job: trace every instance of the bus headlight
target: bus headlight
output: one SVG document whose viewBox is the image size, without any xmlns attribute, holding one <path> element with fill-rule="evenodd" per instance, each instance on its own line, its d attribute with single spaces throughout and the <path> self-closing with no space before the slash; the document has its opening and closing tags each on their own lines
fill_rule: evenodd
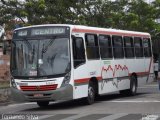
<svg viewBox="0 0 160 120">
<path fill-rule="evenodd" d="M 63 87 L 68 84 L 69 84 L 71 75 L 70 71 L 69 73 L 66 74 L 63 80 L 61 87 Z"/>
<path fill-rule="evenodd" d="M 15 82 L 14 78 L 11 78 L 11 85 L 13 88 L 17 88 L 17 86 Z"/>
</svg>

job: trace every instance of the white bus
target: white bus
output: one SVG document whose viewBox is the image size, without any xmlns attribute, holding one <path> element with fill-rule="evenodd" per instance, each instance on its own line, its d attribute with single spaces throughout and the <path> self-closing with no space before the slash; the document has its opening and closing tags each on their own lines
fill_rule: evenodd
<svg viewBox="0 0 160 120">
<path fill-rule="evenodd" d="M 100 28 L 77 25 L 53 24 L 48 24 L 44 25 L 38 25 L 20 28 L 15 30 L 13 35 L 11 55 L 11 85 L 12 97 L 17 101 L 27 101 L 36 102 L 40 107 L 47 106 L 50 101 L 60 101 L 73 100 L 83 98 L 87 104 L 93 104 L 96 96 L 118 91 L 122 94 L 131 95 L 135 95 L 137 91 L 137 87 L 146 83 L 153 81 L 153 64 L 151 42 L 151 37 L 149 33 L 138 32 L 121 30 Z"/>
</svg>

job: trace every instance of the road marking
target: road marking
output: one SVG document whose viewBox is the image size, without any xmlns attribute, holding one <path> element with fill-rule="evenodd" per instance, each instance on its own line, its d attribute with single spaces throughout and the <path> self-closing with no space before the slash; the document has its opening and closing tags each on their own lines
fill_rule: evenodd
<svg viewBox="0 0 160 120">
<path fill-rule="evenodd" d="M 128 100 L 130 101 L 125 100 L 121 101 L 122 100 L 118 101 L 120 100 L 116 100 L 112 101 L 105 101 L 107 102 L 120 103 L 160 103 L 160 101 L 156 100 Z"/>
<path fill-rule="evenodd" d="M 66 120 L 67 117 L 68 119 L 68 117 L 76 115 L 77 114 L 58 114 L 54 115 L 50 116 L 52 117 L 47 117 L 43 119 L 46 120 L 60 120 L 65 119 Z"/>
<path fill-rule="evenodd" d="M 128 114 L 128 115 L 121 117 L 115 120 L 142 120 L 142 114 Z M 153 119 L 148 119 L 151 120 Z M 146 118 L 146 120 L 147 120 L 147 119 Z"/>
<path fill-rule="evenodd" d="M 61 120 L 72 120 L 80 118 L 91 114 L 89 113 L 84 113 L 82 114 L 75 115 Z"/>
<path fill-rule="evenodd" d="M 104 117 L 104 118 L 98 120 L 114 120 L 121 117 L 128 115 L 129 114 L 125 114 L 121 113 L 123 114 L 116 114 Z"/>
<path fill-rule="evenodd" d="M 24 105 L 37 105 L 37 103 L 35 102 L 27 102 L 25 103 L 17 103 L 8 105 L 8 107 L 12 107 Z M 59 103 L 57 102 L 50 102 L 51 104 L 55 103 Z M 6 107 L 6 106 L 5 105 L 5 107 Z"/>
<path fill-rule="evenodd" d="M 149 88 L 158 89 L 158 86 L 152 86 L 150 87 L 146 86 L 142 86 L 144 87 L 138 87 L 138 89 L 142 89 L 145 88 L 145 89 Z"/>
<path fill-rule="evenodd" d="M 7 106 L 12 107 L 24 105 L 31 105 L 36 103 L 31 102 L 29 103 L 18 103 L 9 105 Z"/>
<path fill-rule="evenodd" d="M 32 102 L 30 103 L 15 103 L 4 106 L 2 106 L 1 105 L 0 110 L 6 109 L 12 107 L 20 106 L 27 105 L 35 105 L 33 104 L 37 105 L 36 104 Z"/>
<path fill-rule="evenodd" d="M 53 116 L 55 115 L 44 115 L 39 117 L 38 116 L 38 120 L 44 120 L 42 119 L 46 120 L 45 119 Z"/>
<path fill-rule="evenodd" d="M 91 114 L 77 119 L 74 120 L 98 120 L 107 116 L 112 115 L 110 114 Z"/>
</svg>

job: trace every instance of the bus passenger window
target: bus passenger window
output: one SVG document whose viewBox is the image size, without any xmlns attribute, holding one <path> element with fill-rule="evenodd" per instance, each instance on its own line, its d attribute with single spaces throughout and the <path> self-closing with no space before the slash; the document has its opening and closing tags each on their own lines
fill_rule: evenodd
<svg viewBox="0 0 160 120">
<path fill-rule="evenodd" d="M 124 44 L 125 56 L 126 58 L 130 58 L 134 57 L 134 52 L 133 41 L 132 37 L 125 36 L 124 39 Z"/>
<path fill-rule="evenodd" d="M 143 57 L 143 52 L 142 39 L 139 37 L 135 37 L 134 40 L 135 54 L 136 57 Z"/>
<path fill-rule="evenodd" d="M 101 58 L 103 59 L 108 58 L 112 58 L 113 57 L 112 53 L 112 49 L 111 38 L 109 35 L 99 35 L 99 39 L 100 49 Z"/>
<path fill-rule="evenodd" d="M 151 57 L 151 48 L 150 39 L 148 38 L 144 38 L 143 41 L 144 55 L 146 57 Z"/>
<path fill-rule="evenodd" d="M 85 53 L 83 39 L 81 38 L 73 38 L 73 53 L 74 63 L 74 67 L 76 67 L 80 65 L 81 64 L 85 63 Z"/>
<path fill-rule="evenodd" d="M 86 34 L 85 36 L 86 42 L 86 46 L 87 58 L 90 59 L 99 59 L 100 58 L 99 53 L 99 49 L 98 44 L 97 35 L 93 34 Z"/>
<path fill-rule="evenodd" d="M 120 36 L 114 36 L 112 37 L 113 47 L 114 57 L 117 58 L 124 58 L 123 44 L 122 37 Z"/>
</svg>

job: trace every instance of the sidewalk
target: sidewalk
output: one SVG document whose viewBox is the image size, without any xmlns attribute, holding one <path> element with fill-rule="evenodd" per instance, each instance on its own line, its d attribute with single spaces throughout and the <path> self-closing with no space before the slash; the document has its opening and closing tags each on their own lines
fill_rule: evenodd
<svg viewBox="0 0 160 120">
<path fill-rule="evenodd" d="M 12 103 L 11 96 L 10 98 L 11 91 L 10 93 L 10 88 L 2 88 L 4 89 L 0 89 L 0 105 L 7 105 L 11 103 Z"/>
</svg>

